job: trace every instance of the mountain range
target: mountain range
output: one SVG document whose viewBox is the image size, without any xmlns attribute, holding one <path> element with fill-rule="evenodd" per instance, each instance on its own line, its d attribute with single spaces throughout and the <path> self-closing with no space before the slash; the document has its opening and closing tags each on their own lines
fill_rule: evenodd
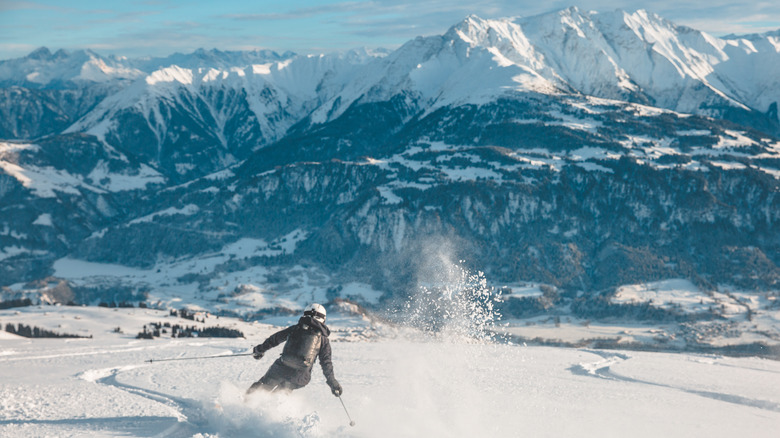
<svg viewBox="0 0 780 438">
<path fill-rule="evenodd" d="M 233 52 L 204 50 L 162 58 L 134 59 L 42 48 L 23 58 L 0 61 L 0 256 L 0 284 L 8 297 L 55 289 L 62 300 L 153 299 L 196 301 L 214 309 L 240 304 L 256 309 L 284 308 L 286 294 L 309 294 L 318 299 L 348 298 L 379 308 L 442 275 L 451 260 L 481 271 L 495 286 L 544 285 L 548 302 L 520 303 L 509 313 L 533 312 L 536 306 L 571 306 L 584 314 L 598 314 L 602 302 L 621 286 L 683 277 L 706 291 L 733 289 L 777 292 L 780 275 L 780 119 L 780 32 L 720 38 L 673 23 L 647 11 L 597 13 L 571 8 L 533 17 L 490 20 L 469 16 L 442 35 L 415 38 L 394 51 L 361 49 L 337 54 L 305 55 L 267 51 Z"/>
</svg>

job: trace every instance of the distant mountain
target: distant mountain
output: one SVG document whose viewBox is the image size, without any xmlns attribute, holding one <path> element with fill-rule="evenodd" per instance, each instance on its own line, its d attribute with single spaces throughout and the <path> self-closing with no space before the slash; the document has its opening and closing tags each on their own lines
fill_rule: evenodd
<svg viewBox="0 0 780 438">
<path fill-rule="evenodd" d="M 430 277 L 438 257 L 464 261 L 483 271 L 494 284 L 542 283 L 559 291 L 560 306 L 608 295 L 621 285 L 675 278 L 690 279 L 705 290 L 727 287 L 777 291 L 780 274 L 780 121 L 778 117 L 780 55 L 775 34 L 722 38 L 677 25 L 647 11 L 596 13 L 571 8 L 530 18 L 490 20 L 469 16 L 442 35 L 416 38 L 393 52 L 357 50 L 341 54 L 302 56 L 289 53 L 200 51 L 160 59 L 130 60 L 82 52 L 38 50 L 24 58 L 0 62 L 0 138 L 0 283 L 9 295 L 20 293 L 28 282 L 53 276 L 70 280 L 80 300 L 88 301 L 114 294 L 197 298 L 216 308 L 245 299 L 249 290 L 304 292 L 321 299 L 349 296 L 358 284 L 391 301 Z"/>
</svg>

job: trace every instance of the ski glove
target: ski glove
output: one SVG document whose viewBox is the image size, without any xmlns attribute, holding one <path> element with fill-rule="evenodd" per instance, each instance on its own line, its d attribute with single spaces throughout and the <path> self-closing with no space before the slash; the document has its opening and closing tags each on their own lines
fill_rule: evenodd
<svg viewBox="0 0 780 438">
<path fill-rule="evenodd" d="M 339 397 L 343 392 L 342 388 L 338 381 L 334 379 L 328 382 L 329 385 L 334 396 Z"/>
<path fill-rule="evenodd" d="M 261 359 L 264 355 L 264 352 L 261 350 L 259 345 L 253 348 L 253 352 L 252 354 L 253 358 L 257 360 Z"/>
</svg>

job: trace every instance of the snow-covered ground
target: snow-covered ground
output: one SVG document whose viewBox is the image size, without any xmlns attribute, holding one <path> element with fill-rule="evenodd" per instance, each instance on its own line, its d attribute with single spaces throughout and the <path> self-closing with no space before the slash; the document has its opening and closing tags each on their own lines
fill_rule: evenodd
<svg viewBox="0 0 780 438">
<path fill-rule="evenodd" d="M 149 359 L 178 358 L 243 353 L 294 318 L 272 320 L 280 326 L 211 317 L 199 324 L 152 309 L 111 309 L 95 307 L 37 306 L 0 311 L 1 325 L 23 323 L 64 333 L 92 335 L 91 339 L 25 339 L 0 331 L 0 437 L 40 436 L 305 437 L 531 436 L 536 437 L 657 437 L 661 436 L 774 437 L 780 424 L 780 362 L 764 359 L 697 355 L 558 348 L 436 340 L 412 336 L 353 317 L 334 314 L 331 320 L 335 374 L 344 387 L 343 401 L 356 425 L 352 428 L 343 406 L 331 395 L 317 365 L 310 386 L 290 394 L 262 394 L 243 400 L 244 390 L 264 373 L 276 354 L 269 354 L 259 362 L 247 356 L 148 363 Z M 150 322 L 231 327 L 245 332 L 246 339 L 205 338 L 137 340 L 134 335 Z"/>
</svg>

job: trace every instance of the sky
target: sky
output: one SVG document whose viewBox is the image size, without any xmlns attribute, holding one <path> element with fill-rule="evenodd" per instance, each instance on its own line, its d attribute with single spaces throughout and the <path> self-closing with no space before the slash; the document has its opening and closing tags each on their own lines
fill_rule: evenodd
<svg viewBox="0 0 780 438">
<path fill-rule="evenodd" d="M 780 29 L 780 2 L 775 0 L 740 3 L 733 0 L 636 0 L 624 1 L 602 0 L 555 0 L 544 2 L 536 0 L 397 0 L 378 1 L 294 0 L 285 2 L 261 0 L 187 0 L 0 0 L 0 60 L 21 57 L 42 46 L 55 50 L 91 49 L 100 54 L 134 57 L 171 55 L 176 52 L 189 53 L 199 48 L 227 50 L 271 49 L 279 52 L 316 53 L 339 51 L 360 47 L 392 49 L 417 36 L 440 34 L 470 14 L 485 18 L 529 16 L 574 6 L 584 10 L 606 11 L 647 9 L 681 25 L 686 25 L 715 35 L 757 33 Z"/>
</svg>

